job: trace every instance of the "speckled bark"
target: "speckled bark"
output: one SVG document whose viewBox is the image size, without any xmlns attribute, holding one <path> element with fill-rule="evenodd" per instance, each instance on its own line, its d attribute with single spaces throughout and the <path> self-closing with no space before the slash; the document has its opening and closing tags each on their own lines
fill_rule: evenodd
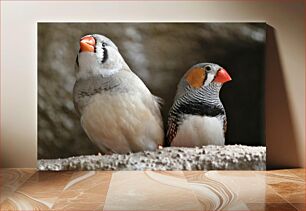
<svg viewBox="0 0 306 211">
<path fill-rule="evenodd" d="M 54 171 L 67 170 L 266 170 L 266 147 L 254 147 L 239 145 L 217 146 L 210 145 L 199 148 L 184 148 L 170 147 L 157 150 L 152 152 L 150 151 L 126 154 L 98 155 L 83 156 L 66 158 L 67 159 L 51 159 L 45 160 L 43 159 L 38 161 L 38 170 L 50 170 Z"/>
</svg>

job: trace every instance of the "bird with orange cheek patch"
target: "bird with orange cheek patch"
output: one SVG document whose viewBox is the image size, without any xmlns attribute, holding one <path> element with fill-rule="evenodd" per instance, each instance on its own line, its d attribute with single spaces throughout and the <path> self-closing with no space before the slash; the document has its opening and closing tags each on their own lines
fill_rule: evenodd
<svg viewBox="0 0 306 211">
<path fill-rule="evenodd" d="M 224 145 L 225 141 L 225 134 L 227 125 L 225 109 L 218 95 L 223 84 L 231 80 L 231 78 L 225 69 L 216 64 L 210 63 L 200 63 L 192 67 L 187 71 L 178 84 L 176 96 L 173 104 L 169 112 L 168 119 L 168 124 L 166 137 L 168 145 L 180 147 L 190 147 L 208 145 Z"/>
<path fill-rule="evenodd" d="M 122 57 L 117 47 L 111 40 L 104 36 L 96 34 L 84 36 L 80 41 L 80 49 L 76 61 L 76 81 L 73 92 L 74 96 L 74 104 L 76 109 L 80 116 L 81 125 L 91 141 L 99 148 L 102 153 L 123 153 L 134 152 L 157 149 L 159 145 L 163 145 L 164 133 L 159 105 L 157 97 L 153 96 L 146 86 L 139 77 L 132 72 Z"/>
</svg>

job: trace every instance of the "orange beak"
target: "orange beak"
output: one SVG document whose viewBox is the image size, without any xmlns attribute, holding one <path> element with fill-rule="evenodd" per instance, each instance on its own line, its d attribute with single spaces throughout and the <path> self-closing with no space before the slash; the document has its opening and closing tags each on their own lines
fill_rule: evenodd
<svg viewBox="0 0 306 211">
<path fill-rule="evenodd" d="M 222 83 L 222 84 L 231 80 L 232 80 L 231 78 L 225 69 L 221 68 L 222 69 L 219 69 L 216 76 L 214 80 L 214 82 Z"/>
<path fill-rule="evenodd" d="M 80 52 L 94 52 L 95 44 L 95 40 L 92 36 L 88 35 L 89 36 L 85 36 L 81 38 L 80 43 Z"/>
</svg>

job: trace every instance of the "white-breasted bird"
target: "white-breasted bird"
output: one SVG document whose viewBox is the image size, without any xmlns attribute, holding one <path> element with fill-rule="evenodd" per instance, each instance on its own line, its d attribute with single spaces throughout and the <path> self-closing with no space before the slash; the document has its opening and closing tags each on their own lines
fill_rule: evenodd
<svg viewBox="0 0 306 211">
<path fill-rule="evenodd" d="M 95 34 L 82 37 L 80 41 L 80 49 L 76 61 L 76 81 L 73 92 L 75 107 L 80 116 L 82 126 L 91 141 L 100 149 L 102 153 L 124 153 L 151 150 L 155 150 L 158 146 L 163 144 L 164 136 L 161 114 L 157 97 L 153 96 L 141 79 L 131 71 L 119 52 L 117 47 L 111 40 L 104 36 Z"/>
<path fill-rule="evenodd" d="M 168 145 L 180 147 L 190 147 L 208 145 L 224 145 L 225 141 L 225 134 L 227 126 L 226 115 L 223 105 L 219 97 L 219 93 L 223 83 L 231 80 L 231 78 L 225 69 L 216 64 L 210 63 L 201 63 L 195 65 L 188 70 L 179 82 L 175 99 L 168 116 L 168 124 L 166 137 Z"/>
</svg>

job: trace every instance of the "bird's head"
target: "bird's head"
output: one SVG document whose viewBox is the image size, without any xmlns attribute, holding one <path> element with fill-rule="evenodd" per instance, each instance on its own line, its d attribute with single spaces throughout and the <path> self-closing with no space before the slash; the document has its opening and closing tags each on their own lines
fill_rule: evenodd
<svg viewBox="0 0 306 211">
<path fill-rule="evenodd" d="M 108 38 L 102 35 L 96 34 L 86 35 L 80 39 L 80 49 L 76 59 L 76 70 L 77 78 L 84 78 L 93 76 L 97 75 L 101 75 L 106 77 L 111 75 L 121 70 L 124 65 L 126 65 L 125 61 L 120 54 L 116 45 Z"/>
<path fill-rule="evenodd" d="M 209 87 L 213 87 L 218 88 L 215 90 L 220 90 L 223 84 L 233 79 L 231 79 L 231 78 L 225 69 L 220 66 L 216 64 L 210 63 L 201 63 L 193 66 L 187 71 L 181 80 L 178 86 L 177 95 L 180 95 L 186 92 L 186 90 L 193 90 L 204 89 Z"/>
<path fill-rule="evenodd" d="M 231 78 L 225 69 L 216 64 L 210 63 L 202 63 L 195 65 L 188 70 L 184 77 L 184 79 L 187 83 L 186 85 L 190 86 L 192 88 L 197 89 L 203 87 L 208 86 L 211 84 L 216 84 L 221 85 L 231 80 Z"/>
</svg>

